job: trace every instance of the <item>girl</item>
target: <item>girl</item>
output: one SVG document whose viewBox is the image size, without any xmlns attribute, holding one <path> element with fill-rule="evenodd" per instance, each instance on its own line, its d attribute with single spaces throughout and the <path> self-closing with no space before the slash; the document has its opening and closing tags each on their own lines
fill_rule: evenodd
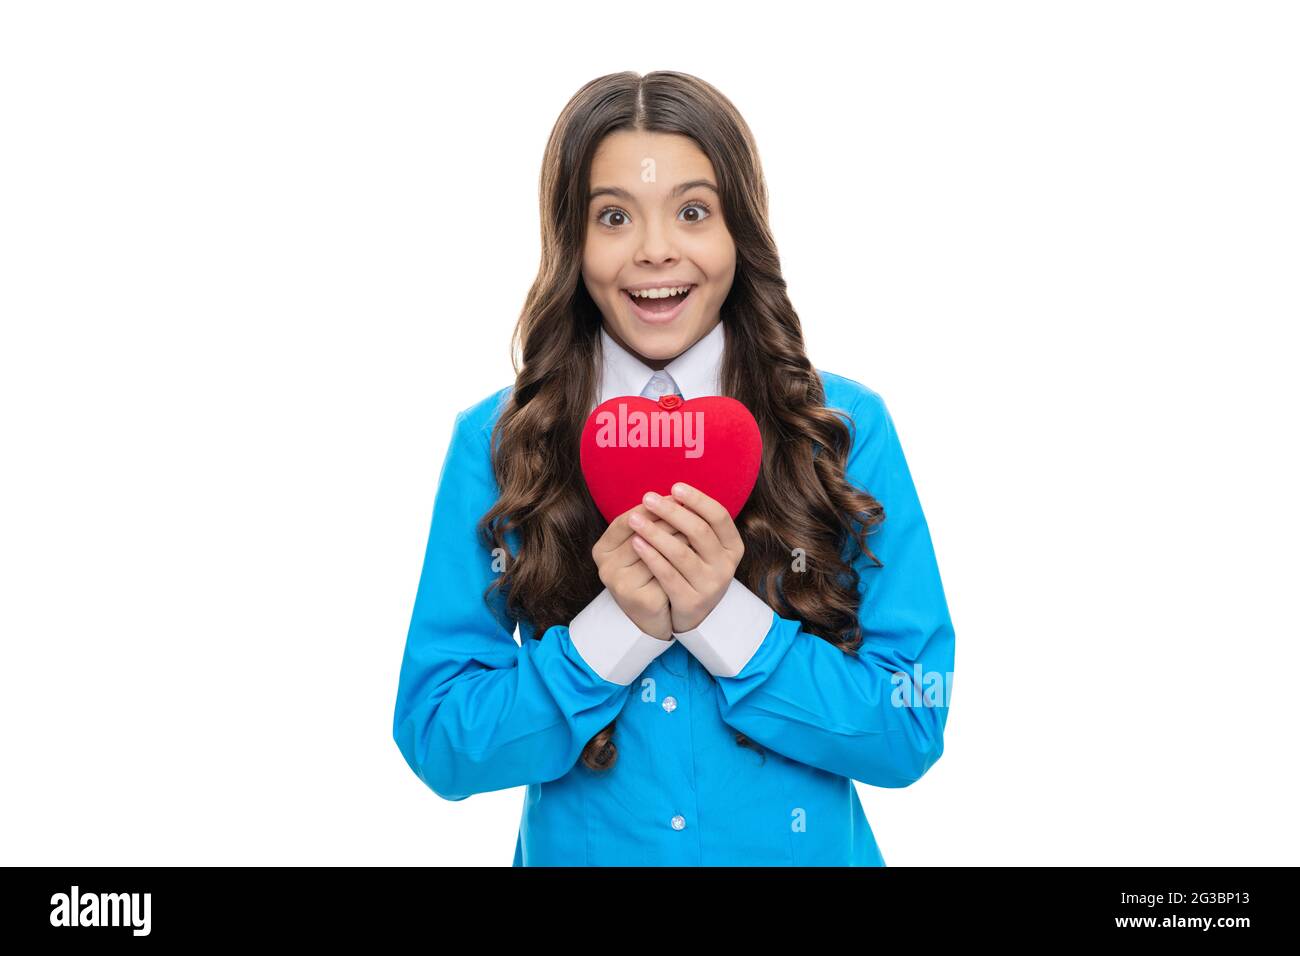
<svg viewBox="0 0 1300 956">
<path fill-rule="evenodd" d="M 566 105 L 548 141 L 541 178 L 542 262 L 514 334 L 524 359 L 514 383 L 458 413 L 436 493 L 432 524 L 400 674 L 392 733 L 408 765 L 435 793 L 448 800 L 526 785 L 514 865 L 885 865 L 851 780 L 902 788 L 919 779 L 942 754 L 955 639 L 928 529 L 891 417 L 880 395 L 859 383 L 810 365 L 768 224 L 766 185 L 749 127 L 726 97 L 696 77 L 676 72 L 627 73 L 592 80 Z M 675 483 L 607 524 L 592 502 L 578 464 L 579 434 L 595 406 L 616 395 L 732 396 L 749 408 L 761 428 L 764 455 L 756 486 L 737 520 L 700 489 Z"/>
</svg>

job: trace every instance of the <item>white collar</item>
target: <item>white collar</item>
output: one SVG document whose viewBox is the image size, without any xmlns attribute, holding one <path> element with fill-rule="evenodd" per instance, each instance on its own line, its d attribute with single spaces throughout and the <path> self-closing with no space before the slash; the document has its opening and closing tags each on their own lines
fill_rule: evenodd
<svg viewBox="0 0 1300 956">
<path fill-rule="evenodd" d="M 665 370 L 677 384 L 684 400 L 721 394 L 721 368 L 726 339 L 723 321 L 719 321 L 711 331 L 665 366 Z M 600 334 L 601 348 L 601 364 L 600 403 L 625 395 L 639 396 L 656 372 L 615 341 L 602 325 Z"/>
</svg>

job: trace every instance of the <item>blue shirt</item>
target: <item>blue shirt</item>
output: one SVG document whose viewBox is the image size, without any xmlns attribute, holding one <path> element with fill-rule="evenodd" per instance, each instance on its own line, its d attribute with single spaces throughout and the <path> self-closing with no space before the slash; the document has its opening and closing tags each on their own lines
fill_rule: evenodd
<svg viewBox="0 0 1300 956">
<path fill-rule="evenodd" d="M 568 625 L 553 625 L 536 641 L 533 622 L 509 618 L 499 589 L 490 607 L 481 596 L 502 565 L 476 538 L 474 525 L 499 497 L 489 455 L 489 436 L 512 387 L 503 388 L 459 413 L 439 478 L 430 533 L 399 677 L 392 734 L 409 767 L 431 790 L 449 801 L 520 785 L 527 787 L 513 863 L 519 865 L 886 865 L 851 781 L 901 788 L 920 778 L 942 754 L 954 657 L 954 634 L 927 525 L 892 419 L 880 395 L 853 380 L 820 370 L 828 407 L 849 413 L 855 434 L 845 476 L 880 500 L 887 518 L 869 536 L 879 569 L 850 542 L 860 578 L 862 645 L 854 657 L 776 613 L 737 579 L 698 628 L 665 641 L 640 632 L 605 590 Z M 723 337 L 722 324 L 666 368 L 684 398 L 716 393 Z M 602 401 L 610 394 L 637 394 L 651 371 L 602 334 Z M 616 762 L 606 771 L 591 771 L 578 759 L 586 743 L 615 717 Z M 735 743 L 736 729 L 764 747 L 764 756 Z"/>
</svg>

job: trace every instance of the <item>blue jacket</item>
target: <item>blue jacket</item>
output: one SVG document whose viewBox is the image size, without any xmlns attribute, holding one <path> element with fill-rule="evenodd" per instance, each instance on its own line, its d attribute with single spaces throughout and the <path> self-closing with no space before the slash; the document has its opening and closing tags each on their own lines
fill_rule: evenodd
<svg viewBox="0 0 1300 956">
<path fill-rule="evenodd" d="M 491 606 L 481 597 L 496 572 L 493 555 L 475 538 L 475 524 L 499 496 L 489 457 L 489 438 L 510 386 L 459 412 L 438 483 L 429 538 L 400 672 L 393 727 L 394 739 L 412 771 L 439 796 L 456 802 L 478 792 L 527 787 L 513 863 L 517 865 L 886 865 L 851 780 L 881 787 L 908 787 L 942 755 L 956 643 L 930 535 L 890 413 L 880 395 L 853 380 L 820 370 L 828 406 L 850 413 L 855 438 L 846 468 L 847 480 L 878 498 L 887 516 L 869 537 L 879 568 L 855 547 L 864 641 L 855 657 L 801 628 L 801 622 L 772 613 L 770 626 L 754 654 L 734 676 L 718 676 L 676 640 L 628 684 L 607 681 L 584 660 L 565 625 L 554 625 L 535 641 L 532 622 L 508 618 L 499 590 Z M 617 760 L 609 771 L 591 771 L 578 759 L 587 741 L 616 717 Z M 764 756 L 735 744 L 736 729 L 764 747 Z M 518 623 L 523 646 L 512 637 Z"/>
</svg>

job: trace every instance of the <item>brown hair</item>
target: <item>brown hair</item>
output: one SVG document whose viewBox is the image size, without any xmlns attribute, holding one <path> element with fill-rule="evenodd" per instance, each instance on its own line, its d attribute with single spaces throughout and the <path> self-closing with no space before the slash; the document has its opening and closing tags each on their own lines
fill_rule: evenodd
<svg viewBox="0 0 1300 956">
<path fill-rule="evenodd" d="M 483 542 L 507 555 L 506 569 L 486 591 L 504 587 L 511 615 L 533 621 L 537 640 L 554 624 L 567 625 L 602 589 L 591 551 L 607 526 L 586 488 L 576 454 L 582 429 L 598 398 L 600 313 L 581 280 L 592 158 L 603 137 L 619 129 L 682 134 L 694 141 L 714 166 L 724 220 L 736 246 L 736 275 L 720 315 L 727 328 L 720 389 L 749 408 L 762 431 L 763 453 L 759 480 L 735 523 L 746 547 L 735 576 L 784 617 L 799 620 L 805 630 L 853 654 L 860 644 L 858 576 L 845 550 L 850 538 L 873 560 L 865 535 L 885 517 L 877 499 L 847 483 L 844 470 L 852 439 L 848 421 L 827 407 L 820 377 L 806 356 L 799 318 L 789 300 L 768 221 L 767 190 L 752 132 L 732 103 L 709 83 L 682 72 L 660 71 L 641 76 L 631 71 L 603 76 L 582 86 L 561 112 L 546 146 L 540 183 L 541 263 L 511 340 L 516 382 L 493 432 L 491 457 L 501 497 L 477 525 Z M 612 721 L 586 744 L 580 759 L 592 770 L 609 768 L 617 758 Z M 804 551 L 804 571 L 786 575 L 795 547 Z M 512 555 L 505 535 L 519 532 L 520 552 Z M 762 750 L 738 731 L 737 743 Z"/>
</svg>

